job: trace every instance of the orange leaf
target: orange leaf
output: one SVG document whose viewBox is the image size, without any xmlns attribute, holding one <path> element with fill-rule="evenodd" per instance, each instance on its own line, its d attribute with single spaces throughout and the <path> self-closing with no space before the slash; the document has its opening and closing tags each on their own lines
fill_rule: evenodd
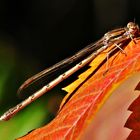
<svg viewBox="0 0 140 140">
<path fill-rule="evenodd" d="M 70 87 L 65 88 L 69 93 L 67 94 L 73 94 L 69 101 L 65 104 L 66 99 L 65 98 L 62 105 L 63 107 L 59 113 L 54 120 L 47 125 L 41 128 L 35 130 L 23 137 L 17 140 L 60 140 L 65 139 L 70 140 L 81 139 L 85 140 L 88 139 L 92 139 L 101 140 L 102 138 L 97 137 L 96 129 L 101 125 L 105 124 L 106 128 L 104 131 L 104 133 L 109 126 L 109 131 L 110 135 L 108 139 L 110 140 L 116 138 L 117 135 L 114 135 L 116 132 L 121 133 L 120 128 L 116 129 L 114 133 L 113 131 L 112 126 L 118 126 L 119 117 L 115 120 L 111 127 L 106 124 L 107 120 L 111 120 L 113 118 L 108 115 L 111 115 L 118 111 L 121 111 L 121 117 L 125 110 L 127 112 L 127 108 L 137 95 L 131 94 L 134 90 L 139 81 L 140 77 L 140 41 L 137 40 L 138 43 L 136 45 L 132 40 L 124 49 L 125 53 L 126 51 L 127 56 L 120 51 L 116 52 L 117 53 L 110 54 L 108 62 L 109 66 L 109 70 L 107 73 L 106 64 L 106 53 L 101 54 L 90 64 L 91 68 L 84 73 L 80 75 L 78 80 Z M 109 103 L 112 110 L 108 109 L 104 110 L 102 115 L 100 115 L 100 112 L 108 102 L 109 98 L 114 97 L 110 95 L 115 95 L 114 99 L 116 99 L 116 95 L 119 95 L 119 102 L 117 99 L 117 106 L 112 106 L 113 102 Z M 128 117 L 128 113 L 123 118 L 122 129 Z M 128 136 L 128 131 L 127 134 L 123 135 L 123 138 Z M 116 92 L 119 88 L 119 92 L 117 94 Z M 100 120 L 97 119 L 103 116 Z M 120 86 L 124 84 L 123 88 Z M 118 136 L 116 140 L 119 140 Z M 97 123 L 94 121 L 97 120 Z"/>
</svg>

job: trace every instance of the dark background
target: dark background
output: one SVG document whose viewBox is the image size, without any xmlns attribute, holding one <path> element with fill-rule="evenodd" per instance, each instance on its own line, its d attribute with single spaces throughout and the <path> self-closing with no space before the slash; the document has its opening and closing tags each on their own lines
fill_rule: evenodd
<svg viewBox="0 0 140 140">
<path fill-rule="evenodd" d="M 73 54 L 76 50 L 80 50 L 82 48 L 86 45 L 100 38 L 103 34 L 109 30 L 117 27 L 124 26 L 130 21 L 136 21 L 137 24 L 140 21 L 139 16 L 140 11 L 139 8 L 139 1 L 133 0 L 134 1 L 126 0 L 110 0 L 106 1 L 102 0 L 72 0 L 68 1 L 62 0 L 61 1 L 55 0 L 50 0 L 30 1 L 6 0 L 0 2 L 0 32 L 2 36 L 9 41 L 13 41 L 14 45 L 18 51 L 19 55 L 24 58 L 25 61 L 36 60 L 40 62 L 40 67 L 44 68 L 64 58 Z"/>
<path fill-rule="evenodd" d="M 17 97 L 16 92 L 21 83 L 26 79 L 31 76 L 40 71 L 73 54 L 77 51 L 83 48 L 90 43 L 95 41 L 102 37 L 106 32 L 112 29 L 120 27 L 126 26 L 129 21 L 134 21 L 140 25 L 140 7 L 139 9 L 140 1 L 138 0 L 70 0 L 37 0 L 27 0 L 4 0 L 0 0 L 0 111 L 3 112 L 10 107 L 16 104 L 20 101 Z M 45 99 L 38 101 L 40 104 L 44 102 L 43 106 L 45 106 L 43 112 L 47 112 L 46 110 L 49 108 L 55 108 L 53 104 L 57 103 L 56 99 L 60 94 L 61 90 L 61 86 L 56 89 L 52 92 L 55 92 L 56 96 L 52 98 L 47 96 L 46 94 Z M 30 127 L 26 126 L 21 132 L 11 138 L 14 138 L 22 135 L 34 128 L 46 124 L 52 117 L 55 114 L 56 110 L 52 109 L 54 111 L 49 111 L 49 118 L 46 120 L 48 114 L 45 114 L 44 120 L 41 119 L 39 123 L 37 121 L 37 125 Z M 0 128 L 4 129 L 8 129 L 9 135 L 14 133 L 10 131 L 13 129 L 12 119 L 8 123 L 4 123 L 0 124 Z M 32 116 L 32 112 L 31 114 L 26 116 L 27 120 L 23 119 L 19 120 L 25 124 L 26 124 L 32 121 L 28 119 L 37 116 L 37 115 Z M 34 102 L 35 110 L 38 110 L 38 103 L 36 106 Z M 23 115 L 19 113 L 19 115 L 21 119 Z M 0 136 L 4 132 L 0 130 Z M 17 117 L 13 123 L 16 124 Z M 4 137 L 3 140 L 7 140 L 9 139 Z M 17 129 L 19 129 L 19 125 L 17 123 Z M 23 123 L 20 123 L 21 127 Z M 50 107 L 45 107 L 48 105 Z M 33 125 L 35 122 L 33 120 Z M 57 93 L 54 91 L 57 90 Z M 47 105 L 45 104 L 47 101 Z"/>
</svg>

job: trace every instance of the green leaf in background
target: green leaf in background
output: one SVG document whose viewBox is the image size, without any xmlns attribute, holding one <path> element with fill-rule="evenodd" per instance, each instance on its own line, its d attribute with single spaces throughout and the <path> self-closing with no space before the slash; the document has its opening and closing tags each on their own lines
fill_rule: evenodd
<svg viewBox="0 0 140 140">
<path fill-rule="evenodd" d="M 48 95 L 47 97 L 47 101 L 44 97 L 36 101 L 27 107 L 22 111 L 20 112 L 10 120 L 5 122 L 0 122 L 0 140 L 13 140 L 26 134 L 30 131 L 39 127 L 40 127 L 45 124 L 50 120 L 50 114 L 47 110 L 46 103 L 47 105 Z M 13 48 L 11 44 L 0 42 L 0 115 L 10 107 L 12 107 L 18 103 L 20 102 L 20 100 L 15 98 L 16 96 L 16 91 L 19 85 L 17 85 L 19 80 L 19 76 L 16 72 L 20 69 L 21 69 L 21 66 L 19 66 L 19 57 L 17 52 L 14 46 Z M 26 74 L 26 72 L 24 69 L 23 73 Z M 24 66 L 26 65 L 24 64 L 20 64 Z"/>
<path fill-rule="evenodd" d="M 18 114 L 12 119 L 6 122 L 1 122 L 0 125 L 0 137 L 4 140 L 11 140 L 15 139 L 24 135 L 28 132 L 40 126 L 47 115 L 47 111 L 44 111 L 43 104 L 41 102 L 34 105 L 35 104 L 30 105 L 27 109 L 22 112 Z"/>
</svg>

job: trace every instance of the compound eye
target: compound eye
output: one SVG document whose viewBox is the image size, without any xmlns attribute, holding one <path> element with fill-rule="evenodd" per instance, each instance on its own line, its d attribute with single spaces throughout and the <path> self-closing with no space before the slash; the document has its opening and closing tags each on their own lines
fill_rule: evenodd
<svg viewBox="0 0 140 140">
<path fill-rule="evenodd" d="M 127 25 L 127 26 L 129 33 L 134 34 L 139 32 L 139 26 L 136 24 L 132 22 L 129 22 Z"/>
<path fill-rule="evenodd" d="M 132 29 L 134 29 L 136 25 L 134 24 L 136 23 L 130 22 L 127 24 L 127 28 Z"/>
</svg>

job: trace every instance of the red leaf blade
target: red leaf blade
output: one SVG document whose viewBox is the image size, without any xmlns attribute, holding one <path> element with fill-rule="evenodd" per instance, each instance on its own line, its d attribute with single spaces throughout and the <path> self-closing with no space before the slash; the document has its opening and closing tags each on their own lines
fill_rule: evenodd
<svg viewBox="0 0 140 140">
<path fill-rule="evenodd" d="M 37 140 L 45 140 L 54 139 L 52 140 L 65 139 L 70 140 L 81 139 L 84 133 L 89 125 L 90 124 L 97 113 L 106 101 L 116 88 L 127 79 L 138 72 L 140 72 L 140 42 L 139 40 L 137 45 L 132 40 L 126 48 L 125 49 L 126 54 L 127 52 L 127 56 L 126 56 L 120 52 L 119 52 L 112 56 L 109 60 L 110 67 L 109 72 L 107 72 L 104 77 L 104 74 L 106 70 L 106 66 L 105 64 L 100 67 L 96 73 L 92 72 L 95 73 L 76 91 L 72 97 L 63 108 L 52 122 L 45 126 L 41 128 L 35 130 L 26 136 L 19 139 L 20 140 L 30 140 L 28 139 Z M 91 63 L 95 64 L 95 60 Z M 102 62 L 105 59 L 103 58 Z"/>
</svg>

